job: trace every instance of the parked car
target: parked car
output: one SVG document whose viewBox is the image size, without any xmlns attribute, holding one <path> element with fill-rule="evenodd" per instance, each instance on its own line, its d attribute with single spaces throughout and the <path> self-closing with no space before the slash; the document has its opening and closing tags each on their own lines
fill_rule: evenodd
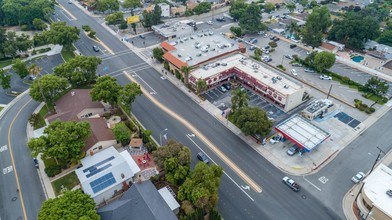
<svg viewBox="0 0 392 220">
<path fill-rule="evenodd" d="M 362 172 L 358 172 L 355 176 L 353 176 L 351 180 L 355 183 L 357 183 L 364 179 L 366 175 Z"/>
<path fill-rule="evenodd" d="M 260 31 L 259 33 L 258 31 L 258 35 L 264 35 L 264 31 Z"/>
<path fill-rule="evenodd" d="M 292 63 L 292 66 L 298 67 L 302 67 L 302 64 L 298 63 Z"/>
<path fill-rule="evenodd" d="M 223 86 L 224 86 L 226 90 L 231 90 L 231 85 L 229 84 L 223 84 Z"/>
<path fill-rule="evenodd" d="M 220 18 L 215 19 L 220 22 L 224 22 L 225 20 L 225 18 L 223 17 L 218 17 Z"/>
<path fill-rule="evenodd" d="M 265 54 L 269 54 L 269 50 L 267 50 L 263 48 L 260 50 Z"/>
<path fill-rule="evenodd" d="M 29 75 L 29 80 L 34 81 L 37 77 L 33 75 Z"/>
<path fill-rule="evenodd" d="M 243 42 L 243 40 L 239 38 L 237 38 L 237 42 L 240 42 L 238 43 Z"/>
<path fill-rule="evenodd" d="M 296 144 L 294 145 L 287 150 L 287 154 L 290 156 L 292 156 L 298 152 L 300 147 Z"/>
<path fill-rule="evenodd" d="M 211 21 L 207 21 L 207 24 L 212 25 L 214 23 Z"/>
<path fill-rule="evenodd" d="M 38 168 L 39 168 L 38 160 L 35 158 L 33 159 L 35 167 Z"/>
<path fill-rule="evenodd" d="M 138 36 L 142 39 L 146 39 L 145 38 L 144 34 L 142 34 Z"/>
<path fill-rule="evenodd" d="M 281 141 L 282 137 L 280 134 L 278 134 L 276 135 L 269 140 L 270 143 L 273 144 L 278 142 Z"/>
<path fill-rule="evenodd" d="M 290 47 L 292 49 L 298 46 L 295 44 L 291 44 Z"/>
<path fill-rule="evenodd" d="M 292 69 L 291 72 L 291 74 L 295 75 L 293 76 L 298 76 L 298 74 L 295 69 Z"/>
<path fill-rule="evenodd" d="M 306 54 L 308 55 L 312 53 L 312 51 L 307 51 Z"/>
<path fill-rule="evenodd" d="M 271 39 L 269 40 L 274 40 L 275 38 L 275 36 L 273 36 L 269 38 Z"/>
<path fill-rule="evenodd" d="M 314 73 L 315 71 L 313 69 L 307 68 L 303 70 L 306 72 Z"/>
<path fill-rule="evenodd" d="M 294 191 L 296 192 L 300 191 L 300 186 L 292 179 L 286 176 L 282 178 L 282 181 L 287 185 Z"/>
<path fill-rule="evenodd" d="M 290 55 L 285 55 L 284 57 L 288 59 L 293 60 L 294 58 Z"/>
<path fill-rule="evenodd" d="M 253 38 L 250 38 L 248 42 L 252 44 L 254 44 L 258 42 L 257 39 Z"/>
<path fill-rule="evenodd" d="M 205 164 L 209 164 L 209 160 L 205 154 L 201 152 L 200 152 L 197 154 L 197 158 L 201 161 L 207 163 Z"/>
<path fill-rule="evenodd" d="M 320 79 L 325 80 L 323 79 L 328 80 L 332 80 L 332 77 L 327 75 L 320 75 Z"/>
<path fill-rule="evenodd" d="M 225 87 L 221 86 L 218 87 L 218 88 L 221 92 L 225 93 L 227 91 Z"/>
<path fill-rule="evenodd" d="M 94 44 L 93 49 L 95 52 L 99 52 L 101 50 L 96 46 Z"/>
<path fill-rule="evenodd" d="M 271 48 L 270 47 L 269 45 L 266 45 L 262 48 L 267 49 Z"/>
<path fill-rule="evenodd" d="M 254 46 L 251 46 L 250 49 L 252 51 L 258 49 Z"/>
<path fill-rule="evenodd" d="M 262 37 L 266 38 L 270 35 L 268 34 L 266 34 Z"/>
<path fill-rule="evenodd" d="M 280 38 L 276 37 L 272 40 L 274 41 L 275 41 L 275 42 L 280 40 Z"/>
</svg>

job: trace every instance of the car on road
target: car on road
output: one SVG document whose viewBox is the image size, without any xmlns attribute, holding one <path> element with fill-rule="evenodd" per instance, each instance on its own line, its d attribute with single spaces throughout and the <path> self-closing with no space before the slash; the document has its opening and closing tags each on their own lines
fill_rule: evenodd
<svg viewBox="0 0 392 220">
<path fill-rule="evenodd" d="M 314 73 L 315 71 L 313 69 L 307 68 L 303 70 L 306 72 Z"/>
<path fill-rule="evenodd" d="M 355 176 L 353 176 L 351 180 L 355 183 L 357 183 L 364 179 L 366 175 L 362 172 L 358 172 Z"/>
<path fill-rule="evenodd" d="M 291 60 L 295 60 L 294 59 L 291 55 L 285 55 L 284 57 Z"/>
<path fill-rule="evenodd" d="M 251 46 L 250 49 L 252 51 L 258 49 L 254 46 Z"/>
<path fill-rule="evenodd" d="M 274 144 L 280 141 L 281 141 L 282 137 L 280 134 L 278 134 L 274 136 L 268 141 L 272 144 Z"/>
<path fill-rule="evenodd" d="M 325 80 L 323 79 L 328 80 L 332 80 L 332 77 L 327 75 L 320 75 L 320 79 Z"/>
<path fill-rule="evenodd" d="M 302 67 L 302 64 L 298 63 L 292 63 L 292 66 L 298 67 Z"/>
<path fill-rule="evenodd" d="M 201 161 L 207 163 L 205 164 L 209 164 L 209 160 L 206 155 L 202 152 L 200 152 L 197 154 L 197 158 Z"/>
<path fill-rule="evenodd" d="M 212 25 L 214 23 L 211 21 L 207 21 L 207 24 Z"/>
<path fill-rule="evenodd" d="M 142 34 L 138 36 L 142 39 L 145 39 L 145 36 Z"/>
<path fill-rule="evenodd" d="M 93 49 L 95 52 L 99 52 L 101 50 L 96 46 L 94 44 Z"/>
<path fill-rule="evenodd" d="M 220 22 L 224 22 L 225 20 L 225 18 L 223 17 L 218 17 L 220 18 L 215 19 Z"/>
<path fill-rule="evenodd" d="M 219 90 L 224 93 L 227 91 L 225 87 L 223 86 L 219 86 L 218 89 Z"/>
<path fill-rule="evenodd" d="M 292 69 L 291 72 L 291 74 L 295 75 L 293 76 L 298 76 L 298 74 L 296 70 L 294 69 Z"/>
<path fill-rule="evenodd" d="M 298 46 L 295 44 L 291 44 L 290 47 L 292 49 Z"/>
<path fill-rule="evenodd" d="M 39 168 L 38 160 L 35 158 L 34 157 L 33 161 L 36 168 Z"/>
<path fill-rule="evenodd" d="M 287 185 L 294 191 L 296 192 L 300 191 L 300 186 L 292 179 L 286 176 L 282 178 L 282 181 Z"/>
<path fill-rule="evenodd" d="M 287 154 L 290 156 L 292 156 L 298 152 L 300 147 L 296 144 L 294 145 L 287 150 Z"/>
<path fill-rule="evenodd" d="M 231 85 L 229 84 L 223 84 L 223 88 L 224 86 L 226 90 L 231 90 Z"/>
</svg>

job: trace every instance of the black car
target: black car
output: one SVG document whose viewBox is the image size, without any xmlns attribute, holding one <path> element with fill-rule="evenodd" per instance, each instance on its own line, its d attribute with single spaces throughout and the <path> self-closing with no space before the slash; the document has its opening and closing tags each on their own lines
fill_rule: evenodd
<svg viewBox="0 0 392 220">
<path fill-rule="evenodd" d="M 295 44 L 291 44 L 290 47 L 291 49 L 297 47 L 297 45 Z"/>
<path fill-rule="evenodd" d="M 231 85 L 229 84 L 223 84 L 223 85 L 227 90 L 231 90 Z"/>
<path fill-rule="evenodd" d="M 33 159 L 35 167 L 38 168 L 39 168 L 38 160 L 35 158 Z"/>
<path fill-rule="evenodd" d="M 96 46 L 94 44 L 93 49 L 95 52 L 99 52 L 101 50 Z"/>
<path fill-rule="evenodd" d="M 142 39 L 145 39 L 145 36 L 142 34 L 138 36 Z"/>
<path fill-rule="evenodd" d="M 225 20 L 225 18 L 223 17 L 218 17 L 220 18 L 215 19 L 220 22 L 224 22 Z"/>
<path fill-rule="evenodd" d="M 207 163 L 205 164 L 209 164 L 209 160 L 204 153 L 200 152 L 197 154 L 197 158 L 201 161 Z"/>
</svg>

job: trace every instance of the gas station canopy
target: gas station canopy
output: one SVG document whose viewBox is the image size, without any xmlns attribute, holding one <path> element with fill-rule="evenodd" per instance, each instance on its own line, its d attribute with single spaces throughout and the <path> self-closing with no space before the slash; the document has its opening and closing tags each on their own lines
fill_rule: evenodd
<svg viewBox="0 0 392 220">
<path fill-rule="evenodd" d="M 299 146 L 308 152 L 309 152 L 314 148 L 330 137 L 330 134 L 313 124 L 309 121 L 298 114 L 295 114 L 281 123 L 275 127 L 275 131 L 276 130 L 286 137 L 294 142 Z"/>
</svg>

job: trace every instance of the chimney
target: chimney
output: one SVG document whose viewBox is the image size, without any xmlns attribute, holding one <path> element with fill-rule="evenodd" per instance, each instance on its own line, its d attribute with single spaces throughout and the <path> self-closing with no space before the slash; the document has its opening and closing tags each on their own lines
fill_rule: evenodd
<svg viewBox="0 0 392 220">
<path fill-rule="evenodd" d="M 125 177 L 125 176 L 122 172 L 121 174 L 121 178 L 124 179 Z"/>
<path fill-rule="evenodd" d="M 90 151 L 90 156 L 93 156 L 94 154 L 94 152 L 92 151 Z"/>
</svg>

